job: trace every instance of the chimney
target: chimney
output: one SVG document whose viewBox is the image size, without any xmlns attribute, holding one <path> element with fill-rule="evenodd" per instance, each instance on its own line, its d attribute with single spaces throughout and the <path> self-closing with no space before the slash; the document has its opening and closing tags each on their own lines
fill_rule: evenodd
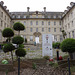
<svg viewBox="0 0 75 75">
<path fill-rule="evenodd" d="M 44 7 L 44 12 L 46 12 L 46 7 Z"/>
<path fill-rule="evenodd" d="M 9 13 L 9 10 L 6 11 Z"/>
<path fill-rule="evenodd" d="M 29 12 L 29 9 L 31 8 L 27 7 L 27 12 Z"/>
<path fill-rule="evenodd" d="M 3 7 L 4 2 L 2 1 L 0 3 Z"/>
<path fill-rule="evenodd" d="M 68 11 L 70 8 L 68 5 L 67 7 Z"/>
<path fill-rule="evenodd" d="M 6 7 L 8 6 L 4 6 L 4 9 L 8 8 Z"/>
<path fill-rule="evenodd" d="M 67 11 L 67 10 L 65 10 L 64 12 L 66 15 Z"/>
<path fill-rule="evenodd" d="M 74 4 L 74 2 L 71 2 L 70 5 L 73 6 Z"/>
</svg>

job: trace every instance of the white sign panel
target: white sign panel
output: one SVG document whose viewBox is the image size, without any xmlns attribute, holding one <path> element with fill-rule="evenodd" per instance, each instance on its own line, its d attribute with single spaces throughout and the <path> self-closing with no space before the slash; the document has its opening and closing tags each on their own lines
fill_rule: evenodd
<svg viewBox="0 0 75 75">
<path fill-rule="evenodd" d="M 42 56 L 50 56 L 50 58 L 53 58 L 52 45 L 52 34 L 43 34 L 42 37 Z"/>
</svg>

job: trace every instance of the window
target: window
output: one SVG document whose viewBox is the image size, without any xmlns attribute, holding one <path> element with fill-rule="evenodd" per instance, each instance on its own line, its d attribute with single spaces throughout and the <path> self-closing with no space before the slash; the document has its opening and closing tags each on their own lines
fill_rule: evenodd
<svg viewBox="0 0 75 75">
<path fill-rule="evenodd" d="M 30 36 L 30 41 L 33 41 L 33 36 Z"/>
<path fill-rule="evenodd" d="M 33 25 L 32 21 L 30 21 L 30 25 Z"/>
<path fill-rule="evenodd" d="M 1 12 L 1 17 L 3 17 L 3 12 Z"/>
<path fill-rule="evenodd" d="M 49 33 L 50 32 L 50 28 L 48 28 Z"/>
<path fill-rule="evenodd" d="M 57 35 L 54 35 L 54 40 L 56 43 L 57 39 Z"/>
<path fill-rule="evenodd" d="M 36 25 L 38 25 L 38 21 L 36 21 Z"/>
<path fill-rule="evenodd" d="M 44 18 L 44 16 L 41 17 Z"/>
<path fill-rule="evenodd" d="M 56 32 L 56 28 L 54 28 L 54 32 Z"/>
<path fill-rule="evenodd" d="M 24 18 L 26 18 L 25 14 L 23 17 Z"/>
<path fill-rule="evenodd" d="M 26 22 L 24 20 L 24 25 L 26 25 Z"/>
<path fill-rule="evenodd" d="M 63 39 L 63 36 L 61 34 L 60 36 L 60 41 L 64 40 Z"/>
<path fill-rule="evenodd" d="M 48 25 L 50 25 L 50 21 L 49 20 Z"/>
<path fill-rule="evenodd" d="M 2 32 L 0 30 L 0 41 L 2 38 Z"/>
<path fill-rule="evenodd" d="M 5 19 L 6 21 L 6 17 L 5 15 Z"/>
<path fill-rule="evenodd" d="M 44 28 L 42 28 L 42 32 L 44 32 Z"/>
<path fill-rule="evenodd" d="M 36 18 L 38 18 L 38 15 L 36 15 Z"/>
<path fill-rule="evenodd" d="M 70 28 L 70 24 L 68 22 L 68 28 Z"/>
<path fill-rule="evenodd" d="M 36 32 L 38 32 L 38 28 L 36 28 Z"/>
<path fill-rule="evenodd" d="M 30 18 L 32 18 L 32 15 L 30 15 Z"/>
<path fill-rule="evenodd" d="M 15 15 L 13 15 L 12 18 L 15 18 Z"/>
<path fill-rule="evenodd" d="M 18 15 L 18 18 L 20 18 L 20 15 Z"/>
<path fill-rule="evenodd" d="M 72 27 L 73 25 L 73 20 L 72 22 Z"/>
<path fill-rule="evenodd" d="M 72 35 L 74 39 L 74 31 L 72 31 Z"/>
<path fill-rule="evenodd" d="M 4 23 L 4 28 L 6 28 L 6 23 Z"/>
<path fill-rule="evenodd" d="M 56 22 L 54 20 L 54 25 L 56 25 Z"/>
<path fill-rule="evenodd" d="M 61 21 L 59 21 L 59 25 L 61 25 Z"/>
<path fill-rule="evenodd" d="M 69 33 L 69 38 L 71 38 L 70 31 Z"/>
<path fill-rule="evenodd" d="M 44 25 L 44 22 L 42 20 L 42 25 Z"/>
<path fill-rule="evenodd" d="M 60 33 L 62 30 L 62 28 L 60 28 Z"/>
<path fill-rule="evenodd" d="M 3 21 L 1 21 L 1 27 L 3 25 Z"/>
<path fill-rule="evenodd" d="M 31 33 L 33 31 L 31 27 L 30 30 Z"/>
</svg>

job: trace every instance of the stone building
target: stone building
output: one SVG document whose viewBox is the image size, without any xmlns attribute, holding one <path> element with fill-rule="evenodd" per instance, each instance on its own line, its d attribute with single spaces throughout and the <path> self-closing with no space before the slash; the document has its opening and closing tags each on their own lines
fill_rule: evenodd
<svg viewBox="0 0 75 75">
<path fill-rule="evenodd" d="M 28 42 L 32 42 L 41 43 L 42 41 L 42 34 L 52 34 L 53 36 L 53 41 L 59 41 L 59 42 L 63 40 L 62 34 L 61 30 L 62 30 L 64 29 L 66 33 L 67 33 L 66 38 L 75 38 L 75 25 L 74 27 L 75 21 L 75 3 L 73 2 L 70 3 L 70 8 L 69 6 L 66 8 L 68 9 L 63 12 L 48 12 L 47 13 L 46 8 L 45 6 L 42 12 L 38 11 L 34 11 L 32 12 L 28 10 L 31 8 L 27 7 L 27 11 L 25 12 L 9 12 L 6 8 L 6 6 L 3 6 L 4 2 L 2 0 L 0 3 L 0 42 L 6 41 L 5 40 L 5 38 L 3 38 L 1 33 L 4 28 L 8 27 L 12 28 L 14 23 L 16 22 L 20 22 L 24 24 L 26 29 L 23 31 L 21 31 L 21 36 L 25 38 L 23 39 L 27 38 Z M 17 33 L 15 30 L 15 35 L 17 35 Z"/>
</svg>

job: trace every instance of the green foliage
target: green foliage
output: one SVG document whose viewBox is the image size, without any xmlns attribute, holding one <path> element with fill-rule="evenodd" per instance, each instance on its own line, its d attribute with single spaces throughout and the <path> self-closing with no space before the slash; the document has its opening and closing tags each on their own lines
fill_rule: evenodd
<svg viewBox="0 0 75 75">
<path fill-rule="evenodd" d="M 66 34 L 65 30 L 63 30 L 61 31 L 64 39 L 65 39 Z"/>
<path fill-rule="evenodd" d="M 51 59 L 50 58 L 49 56 L 44 56 L 43 58 L 47 60 Z"/>
<path fill-rule="evenodd" d="M 24 38 L 20 36 L 15 36 L 14 38 L 13 36 L 12 43 L 17 44 L 22 44 L 24 42 Z"/>
<path fill-rule="evenodd" d="M 53 66 L 51 65 L 53 65 L 55 64 L 51 61 L 50 60 L 49 65 Z"/>
<path fill-rule="evenodd" d="M 6 44 L 5 44 L 3 48 L 3 50 L 5 53 L 11 51 L 15 49 L 15 47 L 10 43 Z"/>
<path fill-rule="evenodd" d="M 65 39 L 61 44 L 61 50 L 64 52 L 69 52 L 70 53 L 75 52 L 75 39 L 69 38 L 67 39 Z"/>
<path fill-rule="evenodd" d="M 32 66 L 33 69 L 37 69 L 37 67 L 35 63 L 33 63 Z"/>
<path fill-rule="evenodd" d="M 55 42 L 57 43 L 53 43 L 52 45 L 55 50 L 57 48 L 60 49 L 60 44 L 62 43 L 59 42 Z"/>
<path fill-rule="evenodd" d="M 24 57 L 26 55 L 26 51 L 22 48 L 18 48 L 15 53 L 16 55 L 20 57 Z"/>
<path fill-rule="evenodd" d="M 21 48 L 24 48 L 24 45 L 23 44 L 19 44 L 20 49 Z"/>
<path fill-rule="evenodd" d="M 13 25 L 13 29 L 17 31 L 20 31 L 25 29 L 25 27 L 22 23 L 18 22 L 17 22 Z"/>
<path fill-rule="evenodd" d="M 14 36 L 14 33 L 12 29 L 10 28 L 5 28 L 2 32 L 3 37 L 10 37 Z"/>
</svg>

